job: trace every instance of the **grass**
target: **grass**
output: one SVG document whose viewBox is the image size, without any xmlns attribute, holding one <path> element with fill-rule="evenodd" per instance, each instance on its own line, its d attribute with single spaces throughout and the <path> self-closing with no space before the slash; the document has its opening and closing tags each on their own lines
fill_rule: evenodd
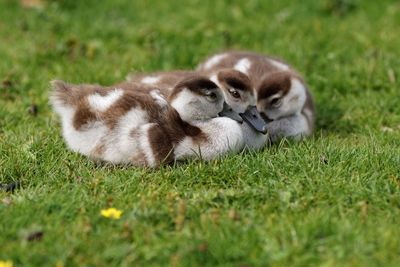
<svg viewBox="0 0 400 267">
<path fill-rule="evenodd" d="M 397 1 L 326 0 L 322 1 L 197 1 L 110 1 L 48 1 L 43 8 L 23 8 L 17 0 L 1 0 L 0 9 L 0 182 L 21 181 L 21 187 L 12 192 L 0 191 L 0 261 L 11 260 L 15 266 L 328 266 L 398 266 L 400 262 L 400 107 L 399 102 L 400 38 L 398 32 L 400 5 Z M 192 68 L 207 55 L 230 48 L 252 50 L 279 56 L 294 65 L 305 76 L 317 103 L 317 128 L 314 137 L 301 143 L 283 142 L 259 152 L 232 156 L 207 163 L 196 161 L 151 170 L 122 167 L 99 166 L 81 156 L 68 151 L 60 135 L 60 126 L 48 103 L 49 80 L 58 78 L 77 83 L 86 82 L 110 84 L 123 80 L 129 72 Z M 101 218 L 100 210 L 112 206 L 124 212 L 120 220 Z"/>
</svg>

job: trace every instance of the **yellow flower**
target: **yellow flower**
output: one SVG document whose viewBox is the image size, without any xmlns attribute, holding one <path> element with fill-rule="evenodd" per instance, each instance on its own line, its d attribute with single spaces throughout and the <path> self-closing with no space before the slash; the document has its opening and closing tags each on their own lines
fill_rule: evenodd
<svg viewBox="0 0 400 267">
<path fill-rule="evenodd" d="M 4 261 L 0 260 L 0 267 L 13 267 L 13 262 L 11 261 Z"/>
<path fill-rule="evenodd" d="M 107 208 L 109 209 L 105 209 L 101 210 L 101 215 L 107 218 L 118 219 L 121 217 L 122 213 L 122 211 L 114 208 Z"/>
</svg>

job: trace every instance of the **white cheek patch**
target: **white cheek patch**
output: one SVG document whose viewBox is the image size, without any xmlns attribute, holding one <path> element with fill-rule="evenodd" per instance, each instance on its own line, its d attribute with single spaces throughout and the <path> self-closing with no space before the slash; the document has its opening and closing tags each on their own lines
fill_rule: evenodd
<svg viewBox="0 0 400 267">
<path fill-rule="evenodd" d="M 247 106 L 248 105 L 254 105 L 256 104 L 256 100 L 255 95 L 254 93 L 245 93 L 245 98 Z"/>
<path fill-rule="evenodd" d="M 204 64 L 203 69 L 205 69 L 206 70 L 211 68 L 216 65 L 228 55 L 224 54 L 219 54 L 221 55 L 216 55 L 211 58 Z"/>
<path fill-rule="evenodd" d="M 304 106 L 306 98 L 306 93 L 304 85 L 298 80 L 296 79 L 292 79 L 291 81 L 291 85 L 292 85 L 289 92 L 284 98 L 283 109 L 285 110 L 284 114 L 281 115 L 285 116 L 291 115 L 293 114 L 300 113 L 303 106 Z"/>
<path fill-rule="evenodd" d="M 275 60 L 271 59 L 267 59 L 269 62 L 270 63 L 280 70 L 284 71 L 289 69 L 289 66 L 285 64 Z"/>
<path fill-rule="evenodd" d="M 109 93 L 105 96 L 102 96 L 98 94 L 97 93 L 92 95 L 88 96 L 88 102 L 91 108 L 95 111 L 99 112 L 103 112 L 105 111 L 117 101 L 123 94 L 123 90 L 121 89 L 115 89 Z"/>
<path fill-rule="evenodd" d="M 141 81 L 142 83 L 147 84 L 154 84 L 159 82 L 161 78 L 156 76 L 148 76 L 141 79 Z"/>
<path fill-rule="evenodd" d="M 291 82 L 292 85 L 290 90 L 288 99 L 300 104 L 301 107 L 303 107 L 306 99 L 306 93 L 304 85 L 300 81 L 296 79 L 292 79 Z"/>
<path fill-rule="evenodd" d="M 176 110 L 180 116 L 184 121 L 188 121 L 193 120 L 193 119 L 195 115 L 195 111 L 191 108 L 190 103 L 194 102 L 193 101 L 193 95 L 190 93 L 188 89 L 183 89 L 172 101 L 170 104 Z"/>
<path fill-rule="evenodd" d="M 234 112 L 239 113 L 244 113 L 246 111 L 248 104 L 241 101 L 236 101 L 238 100 L 234 99 L 227 93 L 227 96 L 225 96 L 226 101 L 229 106 L 231 107 Z"/>
<path fill-rule="evenodd" d="M 248 72 L 251 66 L 251 63 L 249 59 L 245 58 L 244 58 L 240 60 L 235 64 L 234 69 L 238 71 L 242 72 L 246 74 L 248 74 Z"/>
</svg>

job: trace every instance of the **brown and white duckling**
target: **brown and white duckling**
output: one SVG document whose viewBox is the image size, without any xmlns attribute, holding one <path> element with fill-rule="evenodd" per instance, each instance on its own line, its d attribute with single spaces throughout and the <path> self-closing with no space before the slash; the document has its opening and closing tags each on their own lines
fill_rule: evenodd
<svg viewBox="0 0 400 267">
<path fill-rule="evenodd" d="M 301 137 L 310 135 L 313 131 L 315 118 L 314 106 L 312 97 L 304 81 L 298 73 L 288 65 L 279 60 L 255 53 L 251 52 L 239 52 L 233 51 L 215 55 L 207 59 L 196 68 L 200 71 L 217 72 L 223 69 L 230 68 L 242 72 L 248 76 L 255 91 L 256 96 L 257 108 L 266 120 L 273 120 L 267 124 L 268 134 L 272 142 L 276 141 L 283 137 L 291 137 L 296 139 Z"/>
<path fill-rule="evenodd" d="M 266 124 L 265 122 L 258 112 L 255 105 L 256 103 L 254 92 L 248 76 L 241 72 L 233 69 L 223 69 L 215 73 L 212 73 L 210 79 L 216 83 L 223 90 L 226 105 L 222 114 L 242 123 L 241 126 L 243 133 L 245 145 L 251 150 L 262 148 L 265 144 L 267 139 L 266 132 Z"/>
<path fill-rule="evenodd" d="M 241 126 L 243 129 L 246 142 L 248 148 L 256 149 L 262 147 L 265 143 L 265 137 L 261 134 L 257 134 L 257 132 L 265 133 L 265 123 L 256 109 L 254 92 L 251 86 L 251 82 L 247 76 L 239 71 L 230 69 L 222 70 L 217 73 L 212 73 L 193 71 L 170 71 L 142 74 L 134 74 L 128 76 L 128 81 L 133 82 L 137 82 L 149 85 L 153 85 L 158 87 L 162 95 L 166 97 L 171 93 L 171 86 L 175 85 L 182 79 L 201 74 L 207 76 L 221 88 L 225 99 L 224 110 L 219 115 L 224 116 L 234 119 L 242 124 L 244 119 L 249 125 L 245 124 Z M 250 127 L 256 129 L 253 132 Z"/>
<path fill-rule="evenodd" d="M 192 158 L 201 155 L 203 159 L 209 160 L 230 152 L 240 151 L 243 147 L 243 139 L 240 127 L 236 122 L 228 118 L 216 117 L 222 109 L 224 100 L 220 89 L 212 82 L 204 77 L 199 76 L 184 80 L 177 84 L 169 97 L 168 102 L 160 104 L 159 100 L 147 93 L 147 89 L 141 91 L 143 85 L 133 83 L 121 84 L 117 87 L 105 87 L 89 85 L 72 85 L 59 81 L 52 82 L 53 92 L 51 99 L 54 109 L 61 118 L 64 138 L 70 149 L 92 158 L 118 164 L 128 164 L 153 167 L 176 160 Z"/>
</svg>

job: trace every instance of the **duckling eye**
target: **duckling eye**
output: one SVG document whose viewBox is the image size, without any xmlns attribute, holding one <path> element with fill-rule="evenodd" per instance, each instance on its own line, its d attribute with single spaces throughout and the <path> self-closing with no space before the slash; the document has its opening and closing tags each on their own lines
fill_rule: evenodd
<svg viewBox="0 0 400 267">
<path fill-rule="evenodd" d="M 276 107 L 280 106 L 281 102 L 281 98 L 277 97 L 273 98 L 270 102 L 270 106 L 275 107 Z"/>
<path fill-rule="evenodd" d="M 237 90 L 233 89 L 230 89 L 229 92 L 234 98 L 240 98 L 240 94 Z"/>
<path fill-rule="evenodd" d="M 217 94 L 214 92 L 207 92 L 206 95 L 207 99 L 211 101 L 215 101 L 217 98 Z"/>
</svg>

